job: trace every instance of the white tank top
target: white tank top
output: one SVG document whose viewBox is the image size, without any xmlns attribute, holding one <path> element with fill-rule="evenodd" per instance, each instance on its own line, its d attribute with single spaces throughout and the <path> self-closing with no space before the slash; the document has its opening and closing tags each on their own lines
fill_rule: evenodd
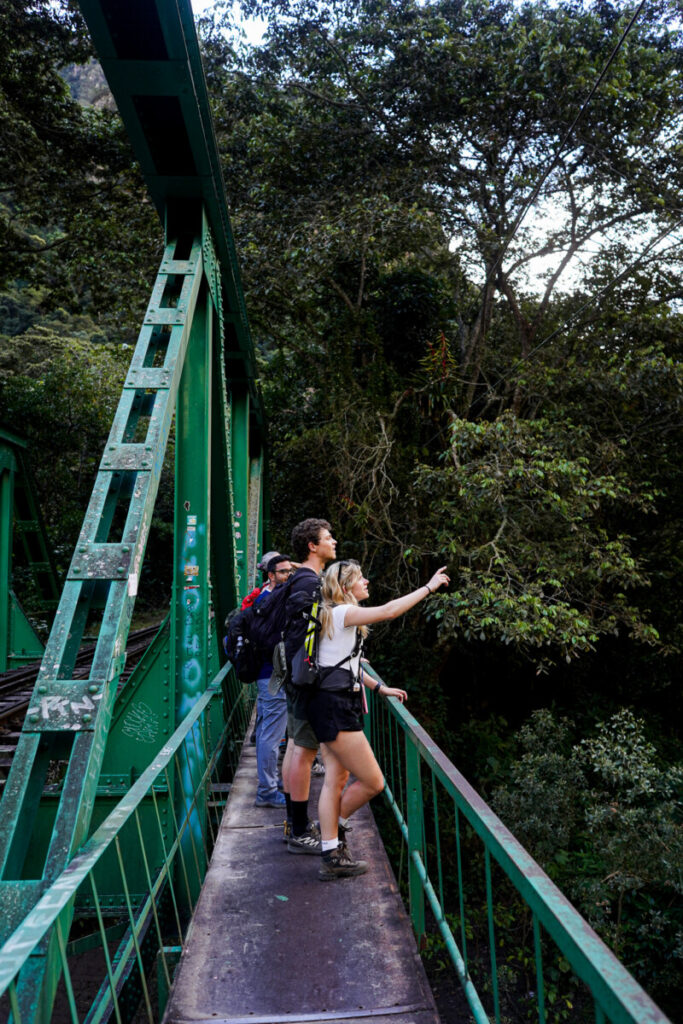
<svg viewBox="0 0 683 1024">
<path fill-rule="evenodd" d="M 321 634 L 319 642 L 318 659 L 320 665 L 325 667 L 334 666 L 352 653 L 356 643 L 357 627 L 353 626 L 344 627 L 344 619 L 350 604 L 340 604 L 332 607 L 333 635 L 330 639 L 325 633 Z M 360 662 L 360 651 L 351 659 L 340 667 L 352 669 L 354 677 L 358 675 Z"/>
</svg>

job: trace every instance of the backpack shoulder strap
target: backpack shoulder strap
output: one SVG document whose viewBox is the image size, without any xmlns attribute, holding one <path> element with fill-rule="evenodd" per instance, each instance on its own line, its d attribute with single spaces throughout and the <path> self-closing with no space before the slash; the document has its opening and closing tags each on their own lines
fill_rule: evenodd
<svg viewBox="0 0 683 1024">
<path fill-rule="evenodd" d="M 351 652 L 339 661 L 336 665 L 320 667 L 320 675 L 321 679 L 336 669 L 341 667 L 346 663 L 351 661 L 354 657 L 362 652 L 364 638 L 358 629 L 356 629 L 356 638 L 354 646 Z"/>
</svg>

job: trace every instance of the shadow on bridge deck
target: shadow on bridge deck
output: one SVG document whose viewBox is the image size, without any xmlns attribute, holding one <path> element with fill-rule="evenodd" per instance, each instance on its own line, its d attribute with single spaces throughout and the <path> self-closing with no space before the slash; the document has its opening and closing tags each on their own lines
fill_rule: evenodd
<svg viewBox="0 0 683 1024">
<path fill-rule="evenodd" d="M 282 811 L 254 808 L 256 768 L 254 747 L 246 743 L 210 865 L 193 919 L 164 1018 L 164 1024 L 265 1024 L 326 1021 L 368 1024 L 438 1024 L 439 1019 L 396 882 L 368 807 L 355 815 L 349 843 L 353 854 L 371 863 L 365 876 L 323 883 L 318 880 L 319 857 L 289 854 L 282 840 Z M 318 787 L 313 786 L 310 809 L 315 809 Z"/>
</svg>

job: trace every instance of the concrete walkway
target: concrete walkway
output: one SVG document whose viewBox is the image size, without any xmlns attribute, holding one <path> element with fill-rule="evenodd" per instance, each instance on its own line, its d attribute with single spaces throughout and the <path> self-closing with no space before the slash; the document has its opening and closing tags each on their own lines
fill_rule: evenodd
<svg viewBox="0 0 683 1024">
<path fill-rule="evenodd" d="M 254 808 L 256 770 L 254 746 L 246 743 L 211 862 L 180 961 L 164 1019 L 165 1024 L 290 1024 L 301 1022 L 335 1021 L 353 1024 L 439 1024 L 439 1019 L 394 877 L 370 811 L 366 808 L 353 817 L 349 845 L 354 856 L 371 862 L 366 875 L 323 883 L 318 880 L 319 857 L 290 854 L 282 840 L 282 811 Z M 315 795 L 310 802 L 311 816 L 317 816 Z M 313 794 L 320 790 L 314 779 Z"/>
</svg>

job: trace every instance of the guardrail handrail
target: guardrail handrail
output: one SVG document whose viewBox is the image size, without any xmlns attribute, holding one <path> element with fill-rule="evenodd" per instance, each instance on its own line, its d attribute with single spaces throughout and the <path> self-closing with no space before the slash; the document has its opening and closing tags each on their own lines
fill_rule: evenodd
<svg viewBox="0 0 683 1024">
<path fill-rule="evenodd" d="M 198 751 L 198 740 L 205 747 L 206 738 L 202 729 L 202 717 L 209 714 L 210 705 L 218 698 L 226 699 L 225 682 L 231 671 L 235 680 L 233 666 L 227 661 L 153 760 L 32 908 L 0 949 L 0 994 L 8 993 L 11 1008 L 16 1020 L 20 1020 L 16 991 L 19 976 L 33 954 L 41 949 L 55 929 L 61 950 L 62 969 L 66 970 L 66 938 L 60 931 L 60 917 L 75 899 L 83 883 L 89 879 L 95 893 L 94 870 L 104 855 L 118 845 L 123 828 L 141 809 L 144 801 L 151 795 L 154 801 L 162 774 L 168 785 L 168 769 L 190 750 Z M 142 919 L 154 917 L 159 929 L 157 902 L 164 883 L 170 880 L 174 855 L 180 851 L 181 838 L 197 811 L 198 802 L 210 779 L 217 758 L 235 718 L 250 703 L 241 684 L 237 684 L 233 706 L 226 706 L 221 730 L 196 786 L 195 795 L 185 809 L 180 825 L 176 824 L 176 839 L 166 851 L 163 865 L 152 878 L 143 844 L 142 853 L 147 873 L 147 885 L 142 904 L 133 905 L 127 897 L 130 938 L 126 947 L 128 961 L 136 960 L 142 970 L 140 933 L 144 931 Z M 116 979 L 125 969 L 119 965 L 114 971 L 105 945 L 108 980 L 104 979 L 101 998 L 113 1006 L 116 1018 L 120 1020 Z M 78 1020 L 70 979 L 66 971 L 66 984 L 73 1020 Z M 105 933 L 99 902 L 97 902 L 100 937 L 104 939 Z M 146 983 L 143 979 L 149 1019 L 153 1019 Z M 246 716 L 237 722 L 241 737 L 246 725 Z M 171 974 L 164 962 L 164 969 L 170 984 Z"/>
<path fill-rule="evenodd" d="M 104 853 L 114 837 L 132 815 L 160 774 L 169 764 L 173 756 L 210 702 L 220 691 L 220 683 L 231 666 L 227 663 L 148 767 L 70 862 L 24 919 L 20 925 L 0 949 L 0 992 L 4 990 L 12 979 L 19 973 L 31 952 L 39 943 Z"/>
<path fill-rule="evenodd" d="M 605 1016 L 619 1024 L 671 1024 L 668 1019 L 533 858 L 522 846 L 407 709 L 395 697 L 372 701 L 371 709 L 375 719 L 378 708 L 386 707 L 401 728 L 405 739 L 407 814 L 403 815 L 387 779 L 386 795 L 410 852 L 410 858 L 417 872 L 476 1020 L 489 1021 L 466 967 L 464 958 L 446 920 L 446 911 L 439 901 L 421 851 L 424 833 L 424 815 L 419 827 L 421 833 L 416 842 L 410 839 L 410 790 L 420 790 L 418 804 L 423 807 L 418 763 L 416 777 L 411 778 L 411 749 L 431 770 L 484 845 L 487 859 L 487 885 L 490 891 L 489 854 L 498 864 L 533 914 L 537 961 L 540 957 L 539 924 L 544 927 L 576 974 L 588 987 L 595 1003 L 598 1024 Z M 424 922 L 424 905 L 410 910 L 414 922 Z M 496 983 L 493 979 L 495 1019 L 500 1019 Z M 370 675 L 381 682 L 379 674 L 370 666 L 366 666 Z M 539 974 L 539 991 L 542 1002 L 543 982 Z M 539 1005 L 539 1019 L 545 1020 L 543 1008 Z M 410 899 L 415 899 L 415 888 L 410 886 Z M 381 764 L 379 744 L 374 745 Z"/>
</svg>

